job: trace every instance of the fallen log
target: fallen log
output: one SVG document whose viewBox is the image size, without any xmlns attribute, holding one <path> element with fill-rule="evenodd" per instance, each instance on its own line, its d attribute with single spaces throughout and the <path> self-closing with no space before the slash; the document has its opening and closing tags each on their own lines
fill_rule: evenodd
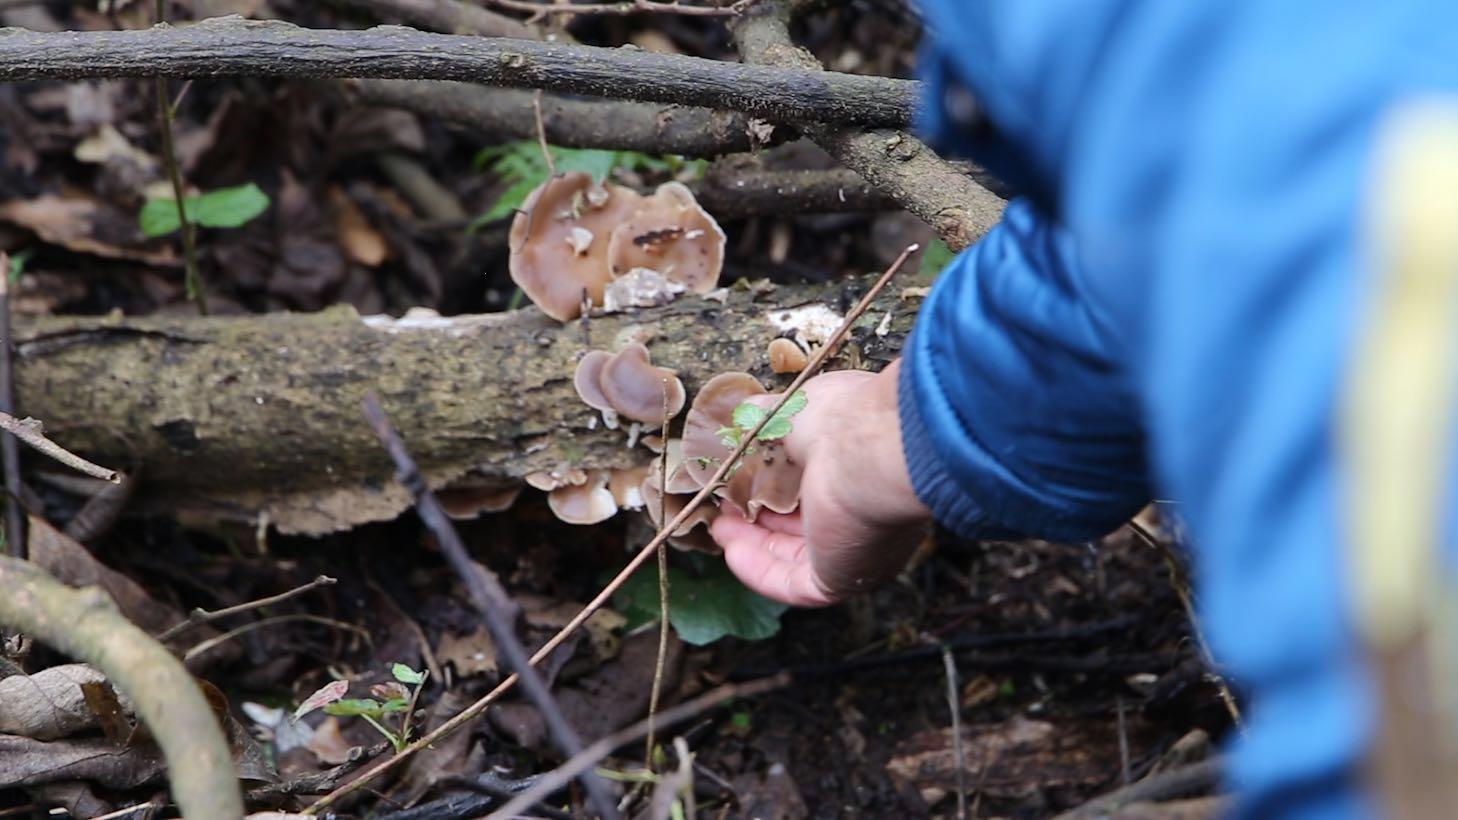
<svg viewBox="0 0 1458 820">
<path fill-rule="evenodd" d="M 577 358 L 587 349 L 616 349 L 633 340 L 645 341 L 656 364 L 676 368 L 690 392 L 718 372 L 747 369 L 773 388 L 789 380 L 769 373 L 766 345 L 776 335 L 814 334 L 817 321 L 828 333 L 868 282 L 857 279 L 823 285 L 731 290 L 724 303 L 693 297 L 638 312 L 601 315 L 562 326 L 533 308 L 508 313 L 454 317 L 360 317 L 347 306 L 313 314 L 274 314 L 248 317 L 58 318 L 19 321 L 16 330 L 16 394 L 20 412 L 42 420 L 57 443 L 106 463 L 140 465 L 146 490 L 164 490 L 167 508 L 250 522 L 263 516 L 282 533 L 320 534 L 396 516 L 410 505 L 409 493 L 392 480 L 390 463 L 360 415 L 360 398 L 375 390 L 432 486 L 512 486 L 529 473 L 562 467 L 601 468 L 640 465 L 652 456 L 644 447 L 629 447 L 627 430 L 610 430 L 575 394 L 571 382 Z M 920 301 L 894 292 L 880 298 L 836 356 L 836 366 L 877 369 L 897 354 Z"/>
</svg>

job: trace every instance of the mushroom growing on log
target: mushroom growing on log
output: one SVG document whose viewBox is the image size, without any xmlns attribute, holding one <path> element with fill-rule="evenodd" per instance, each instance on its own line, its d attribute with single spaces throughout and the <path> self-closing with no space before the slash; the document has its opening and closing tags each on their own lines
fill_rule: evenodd
<svg viewBox="0 0 1458 820">
<path fill-rule="evenodd" d="M 534 309 L 413 324 L 339 308 L 317 313 L 234 317 L 72 318 L 18 319 L 14 331 L 18 414 L 42 418 L 56 443 L 103 463 L 140 463 L 144 478 L 137 497 L 145 504 L 151 490 L 167 490 L 167 510 L 254 522 L 263 514 L 282 532 L 319 534 L 397 516 L 411 501 L 357 410 L 365 391 L 375 391 L 434 489 L 468 476 L 505 483 L 566 464 L 582 470 L 637 466 L 645 453 L 623 447 L 623 433 L 609 430 L 577 397 L 570 382 L 584 343 L 580 324 L 563 325 Z M 869 282 L 846 280 L 818 286 L 780 286 L 768 294 L 729 289 L 724 305 L 690 295 L 658 308 L 590 318 L 590 334 L 599 340 L 651 335 L 654 359 L 678 372 L 690 392 L 717 373 L 749 369 L 772 384 L 764 358 L 764 340 L 783 333 L 782 317 L 805 305 L 839 306 Z M 831 367 L 878 369 L 897 355 L 920 302 L 888 291 L 838 351 Z M 889 333 L 878 337 L 873 329 L 890 313 Z"/>
</svg>

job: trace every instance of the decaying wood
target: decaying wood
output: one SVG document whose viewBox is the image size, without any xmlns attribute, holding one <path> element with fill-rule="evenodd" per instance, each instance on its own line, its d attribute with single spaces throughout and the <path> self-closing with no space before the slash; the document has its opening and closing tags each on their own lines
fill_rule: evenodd
<svg viewBox="0 0 1458 820">
<path fill-rule="evenodd" d="M 645 338 L 655 363 L 678 369 L 690 391 L 720 371 L 749 370 L 773 387 L 785 381 L 769 373 L 766 344 L 812 311 L 830 309 L 836 317 L 868 283 L 855 280 L 820 286 L 781 286 L 768 293 L 731 290 L 724 304 L 692 296 L 663 307 L 560 325 L 533 308 L 506 314 L 396 321 L 382 317 L 363 320 L 347 307 L 310 315 L 278 314 L 237 318 L 55 319 L 22 322 L 17 329 L 17 398 L 22 412 L 45 417 L 56 440 L 94 458 L 141 462 L 148 487 L 166 489 L 169 506 L 252 520 L 264 513 L 283 532 L 324 533 L 366 521 L 391 519 L 409 506 L 409 494 L 390 480 L 392 469 L 357 411 L 365 390 L 376 392 L 434 488 L 462 482 L 511 483 L 532 472 L 568 465 L 593 468 L 635 466 L 651 457 L 643 447 L 629 449 L 624 430 L 606 430 L 599 417 L 577 398 L 570 383 L 577 357 L 588 348 L 615 349 L 631 339 Z M 877 367 L 896 355 L 920 301 L 883 294 L 841 351 L 836 366 Z"/>
<path fill-rule="evenodd" d="M 357 31 L 300 28 L 290 23 L 223 17 L 180 28 L 157 26 L 147 30 L 42 33 L 0 28 L 0 80 L 71 79 L 156 76 L 177 77 L 260 76 L 319 79 L 343 77 L 460 80 L 482 84 L 735 110 L 777 120 L 856 123 L 871 126 L 905 127 L 914 117 L 921 84 L 913 81 L 829 72 L 749 65 L 625 48 L 605 48 L 516 39 L 437 34 L 392 25 Z"/>
</svg>

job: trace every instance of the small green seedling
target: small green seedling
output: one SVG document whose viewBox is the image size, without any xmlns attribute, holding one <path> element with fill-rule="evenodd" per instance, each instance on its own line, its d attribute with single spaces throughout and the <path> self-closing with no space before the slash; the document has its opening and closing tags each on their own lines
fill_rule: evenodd
<svg viewBox="0 0 1458 820">
<path fill-rule="evenodd" d="M 398 754 L 409 745 L 413 712 L 428 673 L 424 671 L 417 671 L 402 663 L 394 663 L 391 670 L 395 681 L 374 685 L 370 691 L 376 698 L 345 698 L 348 688 L 348 681 L 334 681 L 318 690 L 302 703 L 291 719 L 296 721 L 307 714 L 321 708 L 326 714 L 343 717 L 359 717 L 364 719 L 390 742 Z M 390 715 L 400 714 L 398 733 L 386 725 Z"/>
<path fill-rule="evenodd" d="M 720 428 L 716 433 L 725 447 L 732 449 L 739 446 L 743 440 L 767 415 L 768 411 L 760 406 L 746 401 L 736 407 L 732 415 L 733 425 Z M 803 390 L 797 390 L 764 426 L 756 437 L 756 441 L 767 442 L 782 439 L 792 431 L 791 419 L 806 408 L 809 399 Z"/>
<path fill-rule="evenodd" d="M 10 255 L 9 260 L 9 269 L 3 273 L 7 276 L 8 282 L 12 285 L 18 282 L 25 269 L 29 259 L 34 255 L 34 248 L 27 248 Z"/>
<path fill-rule="evenodd" d="M 270 206 L 270 198 L 256 184 L 249 183 L 244 185 L 219 189 L 202 194 L 186 197 L 183 201 L 183 208 L 191 222 L 209 228 L 238 228 L 263 213 Z M 180 229 L 181 224 L 175 199 L 148 199 L 141 210 L 139 217 L 140 228 L 145 236 L 152 238 L 168 235 Z"/>
</svg>

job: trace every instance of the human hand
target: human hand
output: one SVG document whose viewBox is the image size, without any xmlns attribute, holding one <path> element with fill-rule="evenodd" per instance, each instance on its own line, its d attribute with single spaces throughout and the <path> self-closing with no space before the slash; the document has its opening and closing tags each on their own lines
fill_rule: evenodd
<svg viewBox="0 0 1458 820">
<path fill-rule="evenodd" d="M 932 515 L 915 496 L 903 455 L 897 400 L 898 359 L 881 372 L 841 371 L 816 376 L 803 385 L 809 402 L 794 418 L 792 431 L 783 441 L 787 456 L 804 466 L 798 510 L 788 515 L 762 510 L 752 524 L 730 505 L 724 505 L 710 532 L 724 550 L 728 566 L 747 586 L 768 597 L 797 606 L 825 606 L 886 580 L 899 571 L 921 539 Z M 764 396 L 754 401 L 768 409 L 778 396 Z"/>
</svg>

